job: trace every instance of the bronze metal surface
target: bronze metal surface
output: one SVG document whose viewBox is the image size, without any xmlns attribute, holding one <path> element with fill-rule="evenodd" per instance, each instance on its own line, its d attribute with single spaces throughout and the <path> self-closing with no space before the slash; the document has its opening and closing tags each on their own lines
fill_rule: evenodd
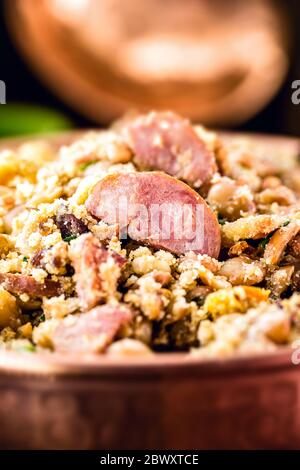
<svg viewBox="0 0 300 470">
<path fill-rule="evenodd" d="M 128 109 L 171 109 L 209 125 L 232 125 L 247 120 L 265 106 L 278 90 L 286 74 L 289 62 L 288 51 L 289 33 L 285 16 L 282 10 L 277 8 L 274 1 L 253 0 L 249 3 L 242 0 L 184 0 L 129 0 L 78 0 L 66 2 L 62 0 L 6 0 L 8 25 L 22 53 L 40 77 L 56 94 L 82 114 L 98 122 L 108 122 Z"/>
</svg>

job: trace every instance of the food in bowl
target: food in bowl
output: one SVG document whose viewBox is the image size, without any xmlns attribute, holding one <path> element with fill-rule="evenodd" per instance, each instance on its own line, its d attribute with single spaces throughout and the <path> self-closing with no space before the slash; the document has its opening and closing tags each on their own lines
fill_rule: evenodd
<svg viewBox="0 0 300 470">
<path fill-rule="evenodd" d="M 264 144 L 255 138 L 222 136 L 197 126 L 171 112 L 151 112 L 145 115 L 131 115 L 114 124 L 110 129 L 86 133 L 69 145 L 53 150 L 46 141 L 24 143 L 14 150 L 7 149 L 0 153 L 0 252 L 0 309 L 1 347 L 5 349 L 87 354 L 105 353 L 110 355 L 141 356 L 167 351 L 187 351 L 203 357 L 226 357 L 235 354 L 271 351 L 291 343 L 300 336 L 300 168 L 296 147 Z"/>
</svg>

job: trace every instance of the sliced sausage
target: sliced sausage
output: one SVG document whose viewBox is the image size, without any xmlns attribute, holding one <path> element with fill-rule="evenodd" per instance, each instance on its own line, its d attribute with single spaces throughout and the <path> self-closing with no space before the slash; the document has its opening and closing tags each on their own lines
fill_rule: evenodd
<svg viewBox="0 0 300 470">
<path fill-rule="evenodd" d="M 119 255 L 106 249 L 91 233 L 82 235 L 71 243 L 69 251 L 69 255 L 75 271 L 76 290 L 82 306 L 86 310 L 92 308 L 98 304 L 106 301 L 109 290 L 112 290 L 112 286 L 102 278 L 101 267 L 105 263 L 112 263 L 111 271 L 115 268 L 120 268 L 125 264 L 126 260 Z M 118 270 L 117 275 L 120 274 Z M 110 276 L 113 277 L 114 273 Z"/>
<path fill-rule="evenodd" d="M 131 322 L 133 315 L 130 309 L 124 306 L 118 305 L 107 305 L 99 306 L 86 313 L 74 315 L 70 315 L 62 320 L 53 332 L 51 338 L 55 351 L 67 353 L 92 353 L 103 352 L 123 327 Z"/>
<path fill-rule="evenodd" d="M 13 294 L 18 295 L 27 294 L 32 297 L 50 297 L 60 295 L 61 291 L 61 286 L 59 282 L 54 281 L 50 279 L 45 279 L 43 283 L 37 281 L 32 277 L 27 275 L 8 273 L 0 273 L 0 283 L 4 289 L 8 291 Z"/>
<path fill-rule="evenodd" d="M 138 168 L 142 170 L 161 170 L 171 175 L 179 178 L 196 187 L 200 187 L 204 183 L 209 181 L 217 169 L 214 154 L 208 149 L 206 144 L 196 133 L 188 121 L 171 112 L 151 112 L 149 114 L 137 117 L 126 126 L 124 133 L 129 145 L 135 154 L 134 161 Z"/>
<path fill-rule="evenodd" d="M 138 172 L 140 173 L 117 174 L 109 175 L 102 179 L 94 188 L 86 203 L 87 210 L 94 216 L 110 224 L 119 224 L 120 238 L 126 238 L 127 233 L 133 239 L 157 248 L 161 248 L 180 255 L 189 251 L 207 255 L 217 258 L 220 250 L 220 229 L 216 217 L 201 196 L 184 183 L 164 173 L 156 172 Z"/>
</svg>

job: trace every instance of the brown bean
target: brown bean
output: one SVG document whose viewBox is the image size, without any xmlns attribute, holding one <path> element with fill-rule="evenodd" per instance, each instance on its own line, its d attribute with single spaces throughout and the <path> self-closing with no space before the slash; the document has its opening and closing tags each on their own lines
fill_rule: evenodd
<svg viewBox="0 0 300 470">
<path fill-rule="evenodd" d="M 230 221 L 236 220 L 240 217 L 253 214 L 255 211 L 255 206 L 252 193 L 248 186 L 238 183 L 227 177 L 223 177 L 212 186 L 208 194 L 208 201 L 211 206 L 218 211 L 221 216 L 226 218 Z"/>
<path fill-rule="evenodd" d="M 258 261 L 254 261 L 249 258 L 245 256 L 240 256 L 238 257 L 232 258 L 225 261 L 218 274 L 227 278 L 232 285 L 248 285 L 248 286 L 260 283 L 264 279 L 266 272 L 266 270 L 262 262 Z"/>
<path fill-rule="evenodd" d="M 55 222 L 61 233 L 62 238 L 64 239 L 71 236 L 77 235 L 77 236 L 82 234 L 88 232 L 88 228 L 87 227 L 82 220 L 79 219 L 72 214 L 58 214 L 55 219 Z"/>
<path fill-rule="evenodd" d="M 261 192 L 257 194 L 255 199 L 258 204 L 265 205 L 269 205 L 275 202 L 279 205 L 286 206 L 293 205 L 298 200 L 292 190 L 283 185 L 281 185 L 275 188 L 266 188 Z"/>
<path fill-rule="evenodd" d="M 296 258 L 300 258 L 300 235 L 297 235 L 290 243 L 288 249 L 289 247 L 289 252 L 292 256 Z"/>
</svg>

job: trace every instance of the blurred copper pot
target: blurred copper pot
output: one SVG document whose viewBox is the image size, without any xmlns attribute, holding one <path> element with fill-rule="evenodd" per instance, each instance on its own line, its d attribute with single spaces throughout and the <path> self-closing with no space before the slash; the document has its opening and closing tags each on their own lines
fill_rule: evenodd
<svg viewBox="0 0 300 470">
<path fill-rule="evenodd" d="M 89 358 L 61 356 L 54 354 L 0 354 L 0 391 L 1 395 L 0 418 L 0 449 L 135 449 L 300 449 L 300 424 L 299 401 L 300 373 L 297 366 L 291 364 L 291 350 L 287 349 L 280 352 L 259 356 L 223 360 L 201 361 L 179 354 L 160 355 L 149 359 L 110 359 L 101 357 Z"/>
<path fill-rule="evenodd" d="M 11 0 L 6 2 L 9 25 L 19 47 L 42 78 L 60 97 L 86 116 L 100 122 L 109 121 L 130 108 L 169 108 L 210 125 L 228 125 L 242 122 L 255 114 L 273 97 L 283 80 L 288 66 L 286 22 L 282 11 L 277 9 L 271 0 L 254 0 L 247 2 L 240 0 L 163 0 L 133 0 L 126 2 L 119 0 L 26 0 Z"/>
</svg>

